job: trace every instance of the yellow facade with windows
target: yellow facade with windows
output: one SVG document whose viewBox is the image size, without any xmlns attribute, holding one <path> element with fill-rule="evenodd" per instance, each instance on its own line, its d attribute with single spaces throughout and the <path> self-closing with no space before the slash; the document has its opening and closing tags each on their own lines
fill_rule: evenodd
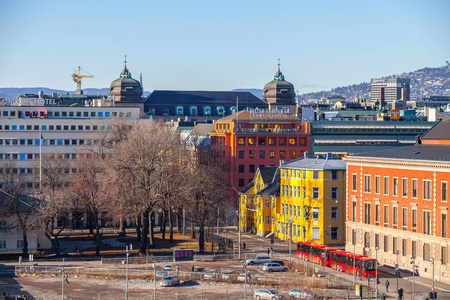
<svg viewBox="0 0 450 300">
<path fill-rule="evenodd" d="M 346 185 L 345 162 L 341 160 L 303 158 L 284 164 L 276 169 L 270 178 L 268 170 L 258 170 L 252 183 L 241 191 L 241 225 L 245 231 L 267 236 L 271 233 L 276 237 L 287 240 L 291 237 L 294 242 L 301 241 L 311 241 L 319 244 L 336 245 L 345 244 L 345 189 Z"/>
</svg>

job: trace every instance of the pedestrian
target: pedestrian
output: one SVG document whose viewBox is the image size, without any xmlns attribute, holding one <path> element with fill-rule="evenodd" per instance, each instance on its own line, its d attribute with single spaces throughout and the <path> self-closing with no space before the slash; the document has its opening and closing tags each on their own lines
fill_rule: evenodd
<svg viewBox="0 0 450 300">
<path fill-rule="evenodd" d="M 179 265 L 176 265 L 176 271 L 178 275 L 179 272 Z"/>
<path fill-rule="evenodd" d="M 389 285 L 389 281 L 387 279 L 385 284 L 386 288 L 386 292 L 388 292 Z"/>
<path fill-rule="evenodd" d="M 243 249 L 244 251 L 246 247 L 246 243 L 244 241 L 243 245 Z"/>
<path fill-rule="evenodd" d="M 194 265 L 193 264 L 191 270 L 193 273 L 195 269 Z"/>
<path fill-rule="evenodd" d="M 398 299 L 401 300 L 403 299 L 403 289 L 401 288 L 399 288 L 398 293 Z"/>
<path fill-rule="evenodd" d="M 270 248 L 267 248 L 267 253 L 269 257 L 270 255 Z"/>
</svg>

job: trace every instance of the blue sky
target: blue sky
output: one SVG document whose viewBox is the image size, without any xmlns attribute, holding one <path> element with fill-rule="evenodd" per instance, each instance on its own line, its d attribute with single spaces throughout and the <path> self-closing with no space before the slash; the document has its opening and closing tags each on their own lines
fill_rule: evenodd
<svg viewBox="0 0 450 300">
<path fill-rule="evenodd" d="M 421 68 L 443 66 L 450 57 L 450 0 L 328 1 L 263 1 L 228 0 L 156 1 L 111 0 L 71 1 L 14 1 L 0 0 L 0 87 L 48 87 L 58 89 L 74 90 L 76 86 L 70 75 L 78 65 L 96 78 L 83 80 L 82 88 L 105 88 L 117 77 L 123 68 L 124 55 L 127 54 L 128 68 L 137 80 L 141 71 L 145 90 L 229 90 L 237 88 L 261 88 L 272 79 L 277 69 L 277 59 L 281 58 L 281 68 L 287 80 L 294 84 L 299 93 L 303 93 L 370 81 L 371 78 L 411 71 Z"/>
</svg>

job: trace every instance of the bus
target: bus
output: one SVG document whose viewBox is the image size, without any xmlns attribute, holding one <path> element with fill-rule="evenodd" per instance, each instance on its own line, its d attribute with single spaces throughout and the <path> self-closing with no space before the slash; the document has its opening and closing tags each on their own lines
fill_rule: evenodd
<svg viewBox="0 0 450 300">
<path fill-rule="evenodd" d="M 306 260 L 326 266 L 330 266 L 330 253 L 337 250 L 337 249 L 330 247 L 326 245 L 319 245 L 315 243 L 311 242 L 297 242 L 297 257 L 302 258 L 300 259 Z"/>
<path fill-rule="evenodd" d="M 364 255 L 356 255 L 350 252 L 338 250 L 331 252 L 330 258 L 330 262 L 329 266 L 341 272 L 354 273 L 358 276 L 366 277 L 370 276 L 374 277 L 378 276 L 376 268 L 376 260 L 368 257 Z M 352 266 L 355 265 L 355 268 Z"/>
</svg>

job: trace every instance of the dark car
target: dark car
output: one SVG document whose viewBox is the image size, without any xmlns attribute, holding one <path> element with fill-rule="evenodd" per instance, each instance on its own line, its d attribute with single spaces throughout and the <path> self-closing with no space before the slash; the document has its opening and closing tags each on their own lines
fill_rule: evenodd
<svg viewBox="0 0 450 300">
<path fill-rule="evenodd" d="M 281 265 L 284 266 L 284 261 L 278 260 L 271 260 L 266 263 L 276 263 Z"/>
</svg>

